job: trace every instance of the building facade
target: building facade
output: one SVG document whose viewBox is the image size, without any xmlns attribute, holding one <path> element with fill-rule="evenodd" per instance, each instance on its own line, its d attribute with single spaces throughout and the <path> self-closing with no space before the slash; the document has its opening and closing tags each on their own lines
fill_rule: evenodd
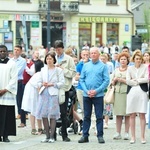
<svg viewBox="0 0 150 150">
<path fill-rule="evenodd" d="M 132 0 L 131 3 L 132 4 L 131 7 L 132 11 L 134 15 L 135 23 L 138 36 L 139 35 L 141 35 L 143 40 L 147 40 L 147 43 L 150 39 L 150 1 L 148 0 Z"/>
<path fill-rule="evenodd" d="M 131 37 L 135 32 L 134 17 L 131 11 L 131 0 L 68 0 L 49 0 L 50 4 L 50 19 L 51 47 L 56 39 L 62 39 L 66 46 L 72 45 L 81 48 L 87 42 L 90 46 L 104 43 L 105 44 L 113 43 L 117 43 L 121 45 L 125 42 L 131 43 Z M 9 50 L 12 50 L 14 45 L 19 44 L 26 45 L 26 49 L 30 45 L 37 47 L 41 45 L 47 46 L 47 18 L 48 0 L 2 0 L 0 7 L 0 43 L 6 44 L 9 48 Z"/>
</svg>

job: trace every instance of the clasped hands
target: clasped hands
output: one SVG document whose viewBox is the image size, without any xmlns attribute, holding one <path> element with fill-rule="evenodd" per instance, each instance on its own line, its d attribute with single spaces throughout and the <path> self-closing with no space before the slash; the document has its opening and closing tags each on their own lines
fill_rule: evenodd
<svg viewBox="0 0 150 150">
<path fill-rule="evenodd" d="M 131 81 L 133 82 L 133 86 L 135 86 L 139 85 L 139 81 L 138 83 L 137 79 L 132 79 Z"/>
<path fill-rule="evenodd" d="M 53 83 L 43 82 L 43 84 L 42 85 L 46 87 L 46 88 L 51 86 L 55 86 L 54 85 Z"/>
<path fill-rule="evenodd" d="M 116 77 L 115 79 L 114 77 L 112 84 L 114 85 L 118 82 L 123 83 L 125 81 L 123 80 L 125 79 L 121 78 Z"/>
<path fill-rule="evenodd" d="M 89 90 L 87 93 L 90 98 L 95 97 L 96 93 L 96 91 L 94 90 Z"/>
</svg>

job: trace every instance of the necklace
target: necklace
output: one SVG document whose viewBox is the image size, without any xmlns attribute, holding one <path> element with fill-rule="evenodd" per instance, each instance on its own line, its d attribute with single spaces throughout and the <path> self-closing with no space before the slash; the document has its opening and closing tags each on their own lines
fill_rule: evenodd
<svg viewBox="0 0 150 150">
<path fill-rule="evenodd" d="M 124 68 L 120 67 L 119 70 L 122 71 L 128 70 L 127 69 L 127 67 Z"/>
</svg>

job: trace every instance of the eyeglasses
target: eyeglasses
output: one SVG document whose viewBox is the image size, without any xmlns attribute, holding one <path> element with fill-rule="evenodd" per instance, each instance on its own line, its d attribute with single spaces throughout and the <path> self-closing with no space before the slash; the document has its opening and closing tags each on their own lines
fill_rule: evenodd
<svg viewBox="0 0 150 150">
<path fill-rule="evenodd" d="M 4 50 L 0 50 L 0 53 L 6 53 L 8 51 Z"/>
</svg>

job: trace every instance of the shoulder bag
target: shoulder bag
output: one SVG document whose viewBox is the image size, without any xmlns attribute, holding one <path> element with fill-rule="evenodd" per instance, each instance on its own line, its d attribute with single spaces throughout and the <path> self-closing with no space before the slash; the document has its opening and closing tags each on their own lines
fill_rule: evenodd
<svg viewBox="0 0 150 150">
<path fill-rule="evenodd" d="M 115 86 L 114 86 L 111 84 L 108 88 L 106 93 L 104 97 L 104 103 L 107 104 L 114 104 L 115 98 L 114 99 Z"/>
<path fill-rule="evenodd" d="M 60 105 L 64 103 L 65 101 L 65 90 L 62 88 L 58 88 L 58 93 L 59 103 Z M 58 71 L 56 67 L 57 80 L 59 83 Z"/>
</svg>

